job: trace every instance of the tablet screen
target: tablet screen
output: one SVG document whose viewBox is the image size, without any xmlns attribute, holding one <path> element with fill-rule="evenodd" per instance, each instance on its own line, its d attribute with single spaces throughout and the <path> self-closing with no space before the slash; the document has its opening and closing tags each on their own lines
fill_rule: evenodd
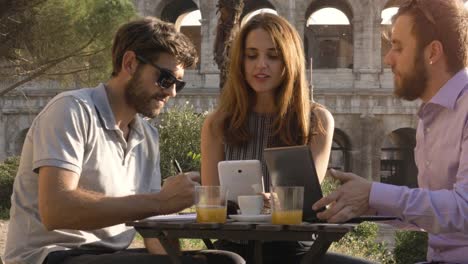
<svg viewBox="0 0 468 264">
<path fill-rule="evenodd" d="M 309 147 L 305 145 L 300 146 L 296 146 L 273 148 L 268 148 L 264 150 L 264 155 L 270 175 L 270 183 L 274 186 L 304 186 L 303 221 L 316 221 L 316 214 L 314 210 L 312 210 L 312 205 L 322 197 L 322 193 L 313 159 Z"/>
</svg>

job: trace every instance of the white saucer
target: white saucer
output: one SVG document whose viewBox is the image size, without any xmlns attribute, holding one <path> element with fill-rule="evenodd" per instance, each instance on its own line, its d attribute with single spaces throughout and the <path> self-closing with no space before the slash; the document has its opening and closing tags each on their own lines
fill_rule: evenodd
<svg viewBox="0 0 468 264">
<path fill-rule="evenodd" d="M 230 218 L 236 220 L 236 221 L 251 222 L 270 222 L 271 220 L 271 214 L 250 215 L 245 215 L 239 214 L 241 215 L 229 215 Z"/>
</svg>

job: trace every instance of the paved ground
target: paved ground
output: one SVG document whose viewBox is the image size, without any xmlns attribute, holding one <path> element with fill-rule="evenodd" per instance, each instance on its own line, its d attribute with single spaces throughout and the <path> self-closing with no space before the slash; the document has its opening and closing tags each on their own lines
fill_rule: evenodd
<svg viewBox="0 0 468 264">
<path fill-rule="evenodd" d="M 0 220 L 0 256 L 3 260 L 4 248 L 6 240 L 6 236 L 8 227 L 8 221 L 2 220 Z"/>
</svg>

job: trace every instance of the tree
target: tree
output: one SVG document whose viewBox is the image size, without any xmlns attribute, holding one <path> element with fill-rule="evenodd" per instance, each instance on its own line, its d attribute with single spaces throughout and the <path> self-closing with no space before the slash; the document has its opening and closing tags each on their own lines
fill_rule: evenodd
<svg viewBox="0 0 468 264">
<path fill-rule="evenodd" d="M 83 0 L 79 1 L 71 0 L 19 0 L 17 4 L 10 0 L 2 0 L 7 2 L 7 10 L 0 12 L 0 59 L 3 63 L 0 67 L 0 79 L 14 81 L 11 85 L 0 91 L 0 96 L 31 80 L 38 78 L 56 79 L 65 82 L 77 82 L 81 84 L 92 84 L 110 74 L 111 58 L 108 52 L 111 46 L 113 34 L 118 26 L 134 17 L 136 13 L 131 0 Z M 7 29 L 12 25 L 11 30 Z"/>
<path fill-rule="evenodd" d="M 214 53 L 214 59 L 220 71 L 220 89 L 222 89 L 226 79 L 228 69 L 229 61 L 229 52 L 231 45 L 232 41 L 240 26 L 240 17 L 242 13 L 244 6 L 244 0 L 218 0 L 217 9 L 217 13 L 220 14 L 217 26 L 215 42 Z"/>
</svg>

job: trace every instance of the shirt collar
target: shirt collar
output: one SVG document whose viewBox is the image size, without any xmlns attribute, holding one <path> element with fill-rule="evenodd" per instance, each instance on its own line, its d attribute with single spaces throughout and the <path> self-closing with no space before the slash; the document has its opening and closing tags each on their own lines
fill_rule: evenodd
<svg viewBox="0 0 468 264">
<path fill-rule="evenodd" d="M 106 91 L 105 85 L 102 83 L 100 83 L 93 93 L 93 101 L 98 114 L 104 127 L 108 130 L 117 130 L 118 128 L 115 121 L 114 115 L 110 106 Z"/>
<path fill-rule="evenodd" d="M 93 99 L 95 107 L 103 125 L 107 130 L 120 130 L 116 123 L 114 115 L 110 106 L 105 86 L 105 84 L 101 83 L 96 88 L 93 94 Z M 142 118 L 137 114 L 131 122 L 129 127 L 137 133 L 139 137 L 143 137 L 144 135 L 143 129 Z"/>
<path fill-rule="evenodd" d="M 437 104 L 452 110 L 455 109 L 456 103 L 463 90 L 468 87 L 468 68 L 464 68 L 452 77 L 436 94 L 430 101 L 429 103 Z"/>
</svg>

